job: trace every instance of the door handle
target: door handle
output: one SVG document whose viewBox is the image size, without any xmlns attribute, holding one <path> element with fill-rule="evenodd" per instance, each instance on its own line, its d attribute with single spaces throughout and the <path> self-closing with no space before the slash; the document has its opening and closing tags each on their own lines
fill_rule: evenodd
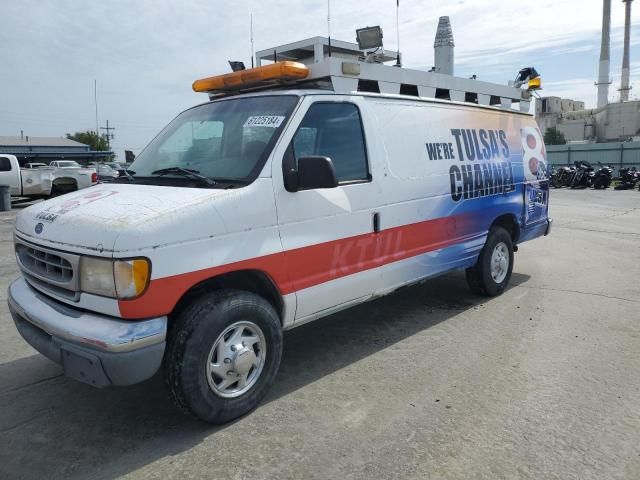
<svg viewBox="0 0 640 480">
<path fill-rule="evenodd" d="M 375 233 L 379 233 L 380 231 L 380 216 L 379 212 L 374 212 L 373 215 L 373 232 Z"/>
</svg>

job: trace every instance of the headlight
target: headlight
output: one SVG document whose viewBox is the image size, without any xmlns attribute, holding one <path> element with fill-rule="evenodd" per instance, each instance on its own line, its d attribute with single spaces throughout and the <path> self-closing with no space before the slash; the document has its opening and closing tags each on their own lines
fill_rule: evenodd
<svg viewBox="0 0 640 480">
<path fill-rule="evenodd" d="M 115 298 L 116 294 L 114 278 L 114 269 L 112 260 L 103 259 L 91 257 L 82 257 L 80 265 L 80 288 L 83 292 Z"/>
<path fill-rule="evenodd" d="M 148 284 L 150 276 L 150 262 L 146 259 L 118 260 L 111 260 L 92 257 L 82 257 L 80 265 L 80 289 L 84 292 L 113 298 L 128 299 L 137 297 L 143 293 Z"/>
</svg>

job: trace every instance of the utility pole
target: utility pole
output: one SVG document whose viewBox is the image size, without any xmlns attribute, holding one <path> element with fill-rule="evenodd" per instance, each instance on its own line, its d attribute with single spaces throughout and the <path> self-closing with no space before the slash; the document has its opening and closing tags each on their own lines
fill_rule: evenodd
<svg viewBox="0 0 640 480">
<path fill-rule="evenodd" d="M 100 127 L 101 130 L 105 130 L 107 132 L 104 134 L 104 138 L 108 141 L 107 142 L 108 151 L 112 151 L 110 149 L 110 140 L 114 138 L 114 135 L 110 133 L 111 130 L 115 130 L 115 127 L 110 127 L 109 124 L 109 120 L 107 120 L 106 123 L 106 127 Z"/>
<path fill-rule="evenodd" d="M 95 113 L 96 133 L 97 137 L 99 134 L 98 112 L 97 93 L 97 80 L 94 80 L 94 95 Z"/>
</svg>

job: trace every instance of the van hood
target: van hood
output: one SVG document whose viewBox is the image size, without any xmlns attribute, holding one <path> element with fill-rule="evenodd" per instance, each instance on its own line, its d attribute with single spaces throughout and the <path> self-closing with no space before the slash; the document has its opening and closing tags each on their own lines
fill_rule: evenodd
<svg viewBox="0 0 640 480">
<path fill-rule="evenodd" d="M 214 205 L 214 198 L 227 195 L 231 191 L 178 187 L 116 184 L 101 184 L 96 186 L 33 205 L 18 214 L 15 225 L 16 234 L 29 241 L 55 248 L 84 253 L 90 251 L 95 255 L 109 255 L 115 252 L 123 252 L 225 233 L 224 224 Z M 194 217 L 207 221 L 193 221 Z"/>
</svg>

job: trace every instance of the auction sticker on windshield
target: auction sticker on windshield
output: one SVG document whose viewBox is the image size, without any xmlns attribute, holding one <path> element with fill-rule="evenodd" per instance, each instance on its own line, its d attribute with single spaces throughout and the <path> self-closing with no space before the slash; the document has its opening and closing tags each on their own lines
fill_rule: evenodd
<svg viewBox="0 0 640 480">
<path fill-rule="evenodd" d="M 266 115 L 261 115 L 259 116 L 250 116 L 246 121 L 243 127 L 265 127 L 276 128 L 280 126 L 282 122 L 285 118 L 284 116 Z"/>
</svg>

